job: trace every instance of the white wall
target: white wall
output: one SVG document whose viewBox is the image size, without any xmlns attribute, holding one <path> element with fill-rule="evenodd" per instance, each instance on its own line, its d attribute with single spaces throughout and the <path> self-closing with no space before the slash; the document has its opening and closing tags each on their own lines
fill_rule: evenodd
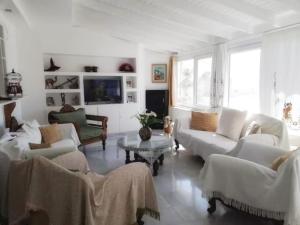
<svg viewBox="0 0 300 225">
<path fill-rule="evenodd" d="M 51 27 L 49 26 L 42 28 L 35 27 L 34 29 L 30 28 L 21 18 L 13 20 L 8 26 L 10 30 L 15 30 L 15 33 L 10 35 L 13 38 L 9 40 L 10 47 L 7 53 L 13 59 L 9 61 L 8 68 L 10 69 L 14 67 L 17 71 L 21 73 L 23 77 L 22 85 L 24 94 L 24 98 L 21 100 L 23 120 L 37 119 L 41 123 L 47 123 L 47 111 L 45 99 L 43 69 L 43 54 L 50 53 L 95 56 L 102 56 L 131 57 L 137 59 L 136 66 L 139 85 L 139 96 L 140 100 L 136 111 L 140 111 L 144 109 L 145 105 L 145 89 L 167 89 L 167 83 L 162 84 L 152 83 L 151 78 L 151 65 L 158 63 L 168 63 L 169 55 L 161 53 L 145 50 L 142 45 L 137 44 L 101 35 L 101 34 L 79 28 L 63 27 Z M 131 114 L 133 109 L 129 109 Z"/>
<path fill-rule="evenodd" d="M 168 87 L 167 83 L 152 83 L 152 79 L 151 75 L 152 71 L 152 64 L 168 64 L 169 62 L 170 56 L 171 55 L 167 54 L 156 52 L 149 50 L 145 50 L 145 57 L 144 55 L 145 61 L 145 75 L 144 73 L 145 79 L 145 88 L 151 90 L 156 90 L 161 89 L 165 90 L 169 88 Z"/>
<path fill-rule="evenodd" d="M 19 69 L 17 68 L 16 37 L 16 33 L 15 28 L 11 22 L 13 18 L 13 16 L 4 12 L 5 11 L 0 11 L 0 24 L 4 27 L 5 47 L 7 68 L 7 72 L 8 72 L 12 70 L 12 68 Z M 0 106 L 0 137 L 3 132 L 5 122 L 4 119 L 3 107 L 1 104 Z M 21 116 L 21 110 L 18 106 L 15 110 L 14 114 L 16 115 L 19 120 Z M 0 93 L 5 92 L 4 90 L 1 90 Z"/>
</svg>

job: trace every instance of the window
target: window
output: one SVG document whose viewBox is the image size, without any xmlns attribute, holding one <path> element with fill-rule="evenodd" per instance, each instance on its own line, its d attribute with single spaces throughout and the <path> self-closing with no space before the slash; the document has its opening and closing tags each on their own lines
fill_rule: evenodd
<svg viewBox="0 0 300 225">
<path fill-rule="evenodd" d="M 198 60 L 198 64 L 197 67 L 198 71 L 197 80 L 197 90 L 196 94 L 197 98 L 196 103 L 197 105 L 208 106 L 210 105 L 210 100 L 211 80 L 211 75 L 212 61 L 212 57 L 208 57 L 210 58 L 203 58 Z"/>
<path fill-rule="evenodd" d="M 229 74 L 228 97 L 228 106 L 234 108 L 242 110 L 246 110 L 252 112 L 259 112 L 259 86 L 260 64 L 260 56 L 261 50 L 257 48 L 258 49 L 253 49 L 239 52 L 235 52 L 230 54 L 230 69 Z"/>
<path fill-rule="evenodd" d="M 192 59 L 188 59 L 190 60 L 185 60 L 178 62 L 177 90 L 177 103 L 180 105 L 188 106 L 192 106 L 193 105 L 194 87 L 194 60 Z"/>
<path fill-rule="evenodd" d="M 5 52 L 4 39 L 4 35 L 3 28 L 0 24 L 0 96 L 4 96 L 6 95 L 5 84 L 5 76 L 7 72 L 6 69 L 6 63 Z"/>
</svg>

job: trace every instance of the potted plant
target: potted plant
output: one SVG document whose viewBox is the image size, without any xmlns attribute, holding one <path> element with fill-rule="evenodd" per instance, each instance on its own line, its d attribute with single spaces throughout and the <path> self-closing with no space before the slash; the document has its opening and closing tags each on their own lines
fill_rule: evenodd
<svg viewBox="0 0 300 225">
<path fill-rule="evenodd" d="M 139 121 L 142 126 L 142 127 L 139 131 L 139 135 L 142 140 L 145 141 L 149 140 L 150 139 L 152 134 L 152 129 L 151 131 L 150 125 L 151 125 L 160 121 L 155 117 L 157 117 L 156 113 L 152 111 L 150 112 L 145 111 L 144 113 L 139 113 L 134 116 L 139 120 Z"/>
</svg>

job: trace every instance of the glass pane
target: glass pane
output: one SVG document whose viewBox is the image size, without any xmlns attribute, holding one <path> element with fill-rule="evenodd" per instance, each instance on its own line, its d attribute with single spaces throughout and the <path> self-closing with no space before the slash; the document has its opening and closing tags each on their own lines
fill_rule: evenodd
<svg viewBox="0 0 300 225">
<path fill-rule="evenodd" d="M 190 106 L 194 105 L 193 104 L 193 96 L 194 88 L 193 90 L 194 72 L 194 61 L 195 60 L 191 59 L 190 60 L 186 60 L 178 62 L 178 69 L 177 90 L 177 103 L 181 105 Z"/>
<path fill-rule="evenodd" d="M 212 59 L 210 56 L 209 58 L 205 58 L 198 60 L 198 69 L 197 88 L 197 104 L 200 105 L 209 106 L 210 104 L 210 97 L 211 75 Z"/>
<path fill-rule="evenodd" d="M 0 25 L 0 38 L 4 38 L 3 26 Z"/>
<path fill-rule="evenodd" d="M 4 40 L 0 40 L 0 45 L 1 53 L 0 53 L 2 57 L 5 57 L 5 51 Z"/>
<path fill-rule="evenodd" d="M 252 50 L 244 51 L 242 52 L 232 53 L 230 57 L 230 68 L 229 101 L 229 107 L 236 108 L 242 110 L 246 110 L 252 112 L 259 112 L 259 85 L 260 63 L 260 57 L 261 49 L 254 49 Z"/>
</svg>

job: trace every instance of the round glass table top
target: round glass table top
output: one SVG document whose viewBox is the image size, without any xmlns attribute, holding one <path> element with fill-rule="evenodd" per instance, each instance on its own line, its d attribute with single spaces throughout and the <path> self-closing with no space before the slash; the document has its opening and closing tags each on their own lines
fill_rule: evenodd
<svg viewBox="0 0 300 225">
<path fill-rule="evenodd" d="M 142 141 L 139 136 L 138 134 L 130 134 L 118 139 L 117 144 L 120 148 L 130 151 L 151 151 L 162 150 L 166 150 L 170 149 L 171 146 L 172 148 L 172 138 L 168 136 L 162 135 L 152 135 L 151 139 L 147 141 Z"/>
</svg>

